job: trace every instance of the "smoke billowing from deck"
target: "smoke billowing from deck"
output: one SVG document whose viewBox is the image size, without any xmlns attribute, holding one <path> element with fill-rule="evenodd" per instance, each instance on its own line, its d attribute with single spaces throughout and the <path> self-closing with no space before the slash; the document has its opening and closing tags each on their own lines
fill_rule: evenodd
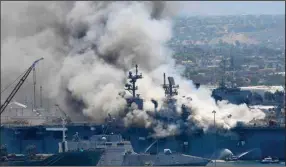
<svg viewBox="0 0 286 167">
<path fill-rule="evenodd" d="M 55 100 L 71 112 L 85 115 L 100 123 L 106 118 L 108 113 L 114 116 L 121 115 L 127 102 L 118 94 L 124 87 L 127 72 L 137 64 L 144 77 L 142 80 L 138 81 L 139 90 L 138 91 L 145 100 L 145 110 L 153 111 L 153 105 L 150 100 L 154 98 L 160 102 L 164 99 L 164 92 L 161 87 L 163 71 L 174 76 L 180 86 L 179 104 L 185 103 L 194 110 L 194 115 L 188 119 L 205 128 L 213 124 L 213 110 L 217 111 L 217 123 L 225 127 L 232 127 L 237 120 L 244 121 L 249 121 L 256 117 L 263 117 L 262 112 L 252 112 L 244 105 L 239 106 L 222 103 L 216 105 L 207 89 L 196 90 L 174 70 L 174 64 L 171 58 L 172 52 L 165 44 L 172 38 L 172 25 L 171 18 L 180 6 L 173 2 L 82 2 L 1 2 L 1 63 L 1 81 L 3 85 L 10 82 L 30 65 L 37 58 L 44 57 L 44 61 L 39 64 L 38 68 L 41 73 L 37 75 L 44 88 L 43 94 L 48 98 Z M 156 120 L 147 115 L 145 111 L 135 109 L 124 118 L 126 125 L 137 124 L 147 127 L 152 126 Z M 159 137 L 178 133 L 176 125 L 163 126 L 158 120 L 154 128 Z M 194 100 L 187 102 L 180 96 L 189 96 Z M 79 106 L 74 108 L 74 102 L 78 102 Z M 232 119 L 225 118 L 232 113 Z M 74 118 L 80 119 L 78 115 Z"/>
</svg>

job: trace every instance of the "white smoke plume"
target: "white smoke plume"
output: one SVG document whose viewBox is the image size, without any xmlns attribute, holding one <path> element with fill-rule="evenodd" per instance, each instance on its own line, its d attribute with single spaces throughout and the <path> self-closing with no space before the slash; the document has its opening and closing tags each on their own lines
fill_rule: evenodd
<svg viewBox="0 0 286 167">
<path fill-rule="evenodd" d="M 178 106 L 186 102 L 180 96 L 189 96 L 193 99 L 185 104 L 193 110 L 194 115 L 189 117 L 190 121 L 196 122 L 205 129 L 212 124 L 213 116 L 211 110 L 217 110 L 217 122 L 227 128 L 233 126 L 237 120 L 248 121 L 255 117 L 264 117 L 262 112 L 252 112 L 245 105 L 238 106 L 222 103 L 216 105 L 209 92 L 203 88 L 198 91 L 179 76 L 174 69 L 171 50 L 165 45 L 172 37 L 172 17 L 176 12 L 178 6 L 173 2 L 95 2 L 91 1 L 67 2 L 7 2 L 1 2 L 1 85 L 5 85 L 13 80 L 37 59 L 44 56 L 44 60 L 36 67 L 39 71 L 37 75 L 44 89 L 45 98 L 53 99 L 56 103 L 60 103 L 68 112 L 74 111 L 71 115 L 72 119 L 80 119 L 78 115 L 73 117 L 76 113 L 88 116 L 98 123 L 102 123 L 109 113 L 114 116 L 122 116 L 126 101 L 117 93 L 123 90 L 126 80 L 127 72 L 137 64 L 144 77 L 138 81 L 139 92 L 144 100 L 145 112 L 135 108 L 132 112 L 128 113 L 124 119 L 127 126 L 135 123 L 147 128 L 155 125 L 154 130 L 158 136 L 165 136 L 178 133 L 179 126 L 172 124 L 165 128 L 162 122 L 152 119 L 145 110 L 153 111 L 153 104 L 149 101 L 153 98 L 159 101 L 159 109 L 164 98 L 164 92 L 161 86 L 163 72 L 174 76 L 180 86 L 178 101 Z M 27 88 L 18 92 L 24 94 L 30 94 L 31 90 Z M 231 119 L 225 118 L 229 114 L 233 114 Z M 73 104 L 79 103 L 79 107 Z"/>
</svg>

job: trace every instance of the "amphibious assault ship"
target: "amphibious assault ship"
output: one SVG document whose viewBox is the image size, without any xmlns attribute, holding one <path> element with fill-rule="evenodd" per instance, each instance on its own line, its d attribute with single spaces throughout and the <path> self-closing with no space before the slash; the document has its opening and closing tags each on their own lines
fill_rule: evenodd
<svg viewBox="0 0 286 167">
<path fill-rule="evenodd" d="M 267 91 L 263 92 L 259 91 L 258 92 L 254 90 L 249 87 L 237 87 L 234 81 L 236 77 L 235 76 L 235 71 L 236 71 L 234 67 L 233 57 L 231 57 L 230 60 L 229 73 L 233 76 L 229 77 L 233 79 L 227 81 L 229 82 L 228 86 L 226 83 L 226 60 L 224 59 L 223 58 L 221 66 L 222 72 L 222 74 L 220 82 L 218 87 L 212 90 L 212 97 L 217 101 L 226 100 L 230 103 L 237 104 L 237 105 L 246 103 L 248 106 L 255 105 L 272 105 L 276 106 L 283 107 L 285 88 L 281 91 L 276 90 L 276 92 L 271 92 Z"/>
<path fill-rule="evenodd" d="M 176 86 L 173 77 L 168 77 L 169 84 L 163 84 L 167 98 L 166 103 L 166 108 L 158 110 L 156 101 L 152 101 L 155 109 L 155 113 L 149 113 L 155 118 L 164 122 L 175 122 L 180 124 L 181 133 L 166 137 L 156 138 L 152 138 L 153 128 L 143 128 L 132 126 L 125 128 L 115 122 L 119 122 L 110 115 L 107 121 L 110 126 L 106 126 L 88 122 L 82 123 L 69 122 L 64 129 L 58 124 L 46 123 L 42 125 L 35 125 L 31 126 L 4 124 L 1 125 L 1 144 L 5 144 L 9 153 L 24 153 L 26 148 L 31 145 L 36 146 L 38 153 L 56 153 L 58 150 L 58 144 L 63 136 L 62 131 L 64 130 L 68 140 L 78 131 L 83 140 L 89 140 L 93 135 L 100 134 L 106 134 L 112 132 L 122 134 L 123 138 L 130 140 L 132 146 L 135 152 L 141 153 L 146 151 L 146 147 L 150 147 L 147 152 L 154 153 L 160 153 L 164 148 L 168 148 L 175 152 L 179 152 L 196 156 L 215 159 L 220 158 L 221 150 L 227 149 L 231 150 L 233 154 L 242 154 L 240 158 L 251 159 L 259 159 L 263 156 L 270 156 L 277 157 L 281 159 L 285 159 L 285 129 L 284 125 L 271 123 L 263 124 L 256 123 L 248 124 L 238 123 L 236 127 L 228 131 L 218 129 L 216 133 L 206 132 L 199 128 L 188 131 L 188 126 L 186 118 L 192 112 L 183 105 L 182 115 L 177 115 L 174 110 L 176 103 L 176 99 L 174 95 L 179 93 L 177 93 L 178 86 Z M 127 112 L 132 103 L 136 103 L 139 109 L 144 109 L 143 100 L 136 92 L 138 88 L 135 82 L 143 76 L 138 74 L 138 66 L 136 66 L 136 71 L 134 75 L 131 71 L 128 76 L 131 84 L 126 84 L 126 90 L 131 91 L 132 97 L 126 98 L 128 105 L 126 111 Z M 169 113 L 173 111 L 175 116 L 170 117 Z M 196 89 L 200 89 L 198 85 Z M 59 106 L 57 107 L 61 110 Z"/>
</svg>

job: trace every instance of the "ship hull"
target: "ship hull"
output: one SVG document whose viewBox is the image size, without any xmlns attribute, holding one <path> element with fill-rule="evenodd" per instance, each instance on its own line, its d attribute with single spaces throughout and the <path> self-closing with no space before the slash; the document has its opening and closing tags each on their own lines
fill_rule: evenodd
<svg viewBox="0 0 286 167">
<path fill-rule="evenodd" d="M 96 166 L 99 161 L 101 156 L 104 152 L 102 150 L 98 150 L 96 151 L 74 152 L 59 153 L 51 156 L 43 160 L 36 160 L 16 161 L 4 162 L 3 165 L 6 166 Z"/>
<path fill-rule="evenodd" d="M 187 155 L 177 154 L 163 155 L 165 154 L 153 155 L 143 155 L 137 154 L 139 155 L 125 155 L 124 160 L 122 166 L 144 166 L 148 165 L 155 166 L 206 166 L 210 161 L 210 160 L 199 157 L 189 156 Z"/>
<path fill-rule="evenodd" d="M 169 137 L 164 139 L 160 139 L 157 146 L 157 142 L 150 150 L 156 152 L 157 147 L 161 149 L 168 148 L 172 150 L 180 150 L 185 153 L 188 154 L 201 157 L 214 159 L 215 158 L 219 159 L 224 158 L 223 155 L 230 151 L 235 155 L 238 155 L 240 160 L 257 160 L 267 156 L 277 157 L 282 160 L 285 160 L 285 129 L 281 127 L 282 128 L 246 128 L 234 129 L 232 133 L 224 134 L 218 134 L 216 135 L 212 133 L 202 134 L 195 134 L 182 137 Z M 133 134 L 131 138 L 131 143 L 133 143 L 135 151 L 140 151 L 149 146 L 154 140 L 149 139 L 143 140 L 138 140 L 137 135 Z"/>
<path fill-rule="evenodd" d="M 192 155 L 207 158 L 219 158 L 220 154 L 226 149 L 230 150 L 233 154 L 237 155 L 246 153 L 239 158 L 241 159 L 256 160 L 266 156 L 278 157 L 280 159 L 285 160 L 285 128 L 275 128 L 239 128 L 232 130 L 232 133 L 225 134 L 219 133 L 216 135 L 212 133 L 198 133 L 190 135 L 185 135 L 162 138 L 147 151 L 150 152 L 155 152 L 157 151 L 162 152 L 164 148 L 168 148 L 175 152 L 181 152 Z M 49 127 L 39 126 L 41 127 L 31 127 L 27 128 L 21 127 L 1 127 L 1 144 L 7 144 L 8 153 L 25 153 L 25 148 L 30 145 L 35 145 L 39 154 L 40 153 L 53 154 L 58 152 L 58 144 L 62 139 L 62 131 L 49 131 Z M 136 128 L 132 128 L 127 131 L 122 132 L 123 136 L 131 142 L 135 152 L 145 152 L 147 147 L 149 147 L 155 140 L 151 138 L 147 138 L 149 130 Z M 102 130 L 101 126 L 67 126 L 68 131 L 66 132 L 68 140 L 74 135 L 77 131 L 83 139 L 87 139 L 91 136 L 97 134 L 101 134 Z"/>
</svg>

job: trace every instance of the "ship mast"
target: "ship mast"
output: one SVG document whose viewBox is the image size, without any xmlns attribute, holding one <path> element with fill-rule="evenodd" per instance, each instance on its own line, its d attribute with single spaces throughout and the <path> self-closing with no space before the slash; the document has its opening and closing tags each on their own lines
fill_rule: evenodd
<svg viewBox="0 0 286 167">
<path fill-rule="evenodd" d="M 135 98 L 136 97 L 136 90 L 138 90 L 138 86 L 137 88 L 136 83 L 138 79 L 142 79 L 142 73 L 140 74 L 138 74 L 138 67 L 137 63 L 135 67 L 136 67 L 135 75 L 134 76 L 130 70 L 129 73 L 128 79 L 131 79 L 128 81 L 132 84 L 126 83 L 125 86 L 125 90 L 127 90 L 131 93 L 132 93 L 133 98 Z M 137 94 L 138 97 L 140 95 L 138 94 Z"/>
</svg>

